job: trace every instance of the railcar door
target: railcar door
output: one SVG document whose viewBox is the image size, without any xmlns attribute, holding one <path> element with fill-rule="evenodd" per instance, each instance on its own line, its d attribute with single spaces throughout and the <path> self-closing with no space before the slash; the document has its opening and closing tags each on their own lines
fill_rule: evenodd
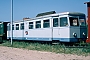
<svg viewBox="0 0 90 60">
<path fill-rule="evenodd" d="M 7 39 L 11 38 L 10 37 L 10 24 L 7 24 Z"/>
<path fill-rule="evenodd" d="M 24 25 L 25 23 L 24 28 L 24 32 L 23 30 L 24 34 L 23 32 L 24 36 L 24 40 L 25 40 L 29 39 L 26 37 L 29 37 L 28 33 L 29 34 L 28 28 L 29 24 L 28 26 L 29 23 L 26 21 L 24 21 Z"/>
<path fill-rule="evenodd" d="M 23 21 L 20 25 L 21 37 L 22 40 L 24 40 L 24 30 L 25 26 L 24 28 L 24 23 Z"/>
<path fill-rule="evenodd" d="M 22 22 L 17 23 L 13 24 L 15 25 L 15 29 L 13 31 L 13 36 L 14 38 L 13 39 L 23 40 L 24 38 L 23 39 L 24 35 L 23 33 L 24 31 L 24 23 Z"/>
<path fill-rule="evenodd" d="M 53 23 L 52 26 L 52 37 L 53 39 L 51 40 L 55 41 L 59 41 L 60 34 L 59 29 L 60 29 L 59 25 L 60 25 L 59 21 L 59 17 L 53 17 L 52 22 Z"/>
<path fill-rule="evenodd" d="M 69 23 L 68 18 L 67 16 L 58 16 L 60 17 L 59 20 L 59 26 L 58 31 L 59 37 L 59 41 L 63 42 L 67 42 L 69 37 L 69 26 L 68 21 Z"/>
</svg>

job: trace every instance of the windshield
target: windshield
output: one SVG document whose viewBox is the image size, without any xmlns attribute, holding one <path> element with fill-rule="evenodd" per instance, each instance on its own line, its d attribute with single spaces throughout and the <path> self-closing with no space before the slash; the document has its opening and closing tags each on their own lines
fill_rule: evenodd
<svg viewBox="0 0 90 60">
<path fill-rule="evenodd" d="M 78 19 L 77 17 L 69 17 L 70 22 L 70 26 L 79 26 Z"/>
<path fill-rule="evenodd" d="M 72 16 L 74 17 L 69 17 L 70 25 L 71 26 L 86 26 L 85 16 L 78 16 L 76 17 Z"/>
</svg>

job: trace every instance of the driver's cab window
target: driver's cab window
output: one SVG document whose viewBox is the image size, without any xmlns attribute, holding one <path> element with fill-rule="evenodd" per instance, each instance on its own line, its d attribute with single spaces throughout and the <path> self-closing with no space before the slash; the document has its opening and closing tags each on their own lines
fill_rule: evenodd
<svg viewBox="0 0 90 60">
<path fill-rule="evenodd" d="M 85 20 L 81 19 L 80 20 L 80 26 L 85 26 Z"/>
<path fill-rule="evenodd" d="M 80 16 L 79 18 L 80 24 L 80 26 L 86 26 L 86 24 L 85 17 Z"/>
<path fill-rule="evenodd" d="M 78 18 L 73 17 L 69 17 L 70 22 L 70 26 L 79 26 L 78 19 Z"/>
</svg>

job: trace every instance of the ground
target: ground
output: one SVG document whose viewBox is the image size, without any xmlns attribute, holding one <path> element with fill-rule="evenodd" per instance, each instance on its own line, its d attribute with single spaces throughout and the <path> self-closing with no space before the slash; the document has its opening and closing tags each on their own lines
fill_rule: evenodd
<svg viewBox="0 0 90 60">
<path fill-rule="evenodd" d="M 8 47 L 0 46 L 0 60 L 90 60 L 90 55 L 88 56 L 81 56 L 70 54 L 66 54 L 62 53 L 58 54 L 50 52 L 38 51 L 34 50 L 30 50 L 17 48 Z"/>
</svg>

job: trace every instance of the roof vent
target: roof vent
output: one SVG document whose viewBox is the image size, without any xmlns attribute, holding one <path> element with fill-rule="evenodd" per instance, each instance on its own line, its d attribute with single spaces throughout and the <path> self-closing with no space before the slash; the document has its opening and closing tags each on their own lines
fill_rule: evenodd
<svg viewBox="0 0 90 60">
<path fill-rule="evenodd" d="M 25 18 L 22 19 L 24 20 L 29 20 L 31 18 L 27 17 Z"/>
<path fill-rule="evenodd" d="M 53 14 L 57 13 L 54 11 L 49 11 L 51 12 L 46 12 L 37 14 L 36 18 L 37 17 L 44 16 L 46 15 Z"/>
</svg>

